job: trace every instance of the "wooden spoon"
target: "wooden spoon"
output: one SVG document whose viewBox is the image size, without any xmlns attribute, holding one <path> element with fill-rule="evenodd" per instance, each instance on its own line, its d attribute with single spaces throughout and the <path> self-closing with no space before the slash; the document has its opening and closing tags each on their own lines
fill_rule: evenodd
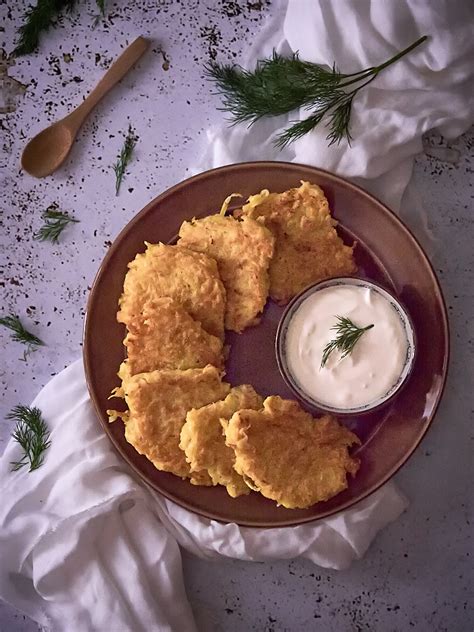
<svg viewBox="0 0 474 632">
<path fill-rule="evenodd" d="M 112 65 L 94 89 L 80 105 L 67 116 L 44 130 L 27 143 L 21 158 L 21 165 L 23 169 L 33 176 L 40 178 L 51 174 L 64 162 L 71 148 L 78 131 L 88 115 L 97 104 L 132 67 L 148 48 L 149 43 L 144 37 L 138 37 L 133 43 L 129 45 Z"/>
</svg>

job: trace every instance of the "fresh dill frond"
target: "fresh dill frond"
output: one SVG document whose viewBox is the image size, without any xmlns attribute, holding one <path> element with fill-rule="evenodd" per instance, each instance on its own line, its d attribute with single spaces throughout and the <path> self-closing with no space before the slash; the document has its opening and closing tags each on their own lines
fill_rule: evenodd
<svg viewBox="0 0 474 632">
<path fill-rule="evenodd" d="M 320 111 L 302 120 L 294 123 L 277 137 L 276 146 L 282 148 L 311 131 L 322 119 L 326 111 Z"/>
<path fill-rule="evenodd" d="M 350 93 L 340 100 L 337 106 L 332 110 L 328 116 L 329 117 L 328 126 L 330 130 L 327 136 L 327 140 L 329 141 L 329 147 L 333 144 L 338 144 L 345 135 L 349 146 L 352 139 L 350 132 L 350 118 L 353 98 L 355 93 Z"/>
<path fill-rule="evenodd" d="M 23 451 L 23 456 L 19 461 L 11 462 L 12 467 L 12 471 L 16 471 L 29 464 L 29 473 L 41 466 L 44 460 L 45 452 L 50 445 L 50 432 L 39 408 L 35 407 L 31 408 L 23 405 L 16 405 L 6 418 L 17 422 L 14 430 L 12 434 L 13 439 L 20 445 Z"/>
<path fill-rule="evenodd" d="M 94 16 L 92 27 L 94 30 L 98 26 L 101 20 L 105 20 L 106 16 L 106 0 L 96 0 L 96 4 L 99 10 L 99 13 Z"/>
<path fill-rule="evenodd" d="M 129 125 L 127 135 L 125 139 L 124 144 L 116 162 L 113 167 L 116 177 L 116 195 L 118 195 L 123 178 L 127 167 L 132 158 L 134 148 L 138 140 L 138 137 L 130 124 Z"/>
<path fill-rule="evenodd" d="M 26 345 L 23 358 L 26 361 L 27 356 L 31 353 L 37 350 L 38 346 L 44 346 L 44 342 L 25 328 L 17 315 L 11 315 L 0 318 L 0 324 L 8 329 L 12 332 L 11 339 Z"/>
<path fill-rule="evenodd" d="M 40 241 L 50 241 L 53 243 L 57 243 L 62 232 L 68 224 L 80 222 L 66 213 L 58 210 L 58 206 L 54 204 L 44 211 L 41 218 L 46 222 L 38 231 L 34 233 L 33 238 Z"/>
<path fill-rule="evenodd" d="M 329 130 L 327 137 L 329 144 L 338 143 L 345 137 L 350 143 L 350 119 L 353 100 L 358 91 L 375 79 L 380 72 L 400 59 L 426 40 L 428 36 L 424 36 L 385 62 L 377 66 L 373 66 L 352 74 L 341 73 L 334 63 L 330 71 L 314 63 L 301 60 L 297 53 L 289 57 L 284 57 L 274 52 L 271 58 L 259 60 L 254 71 L 247 71 L 239 66 L 222 64 L 212 61 L 205 68 L 205 75 L 217 85 L 217 92 L 222 98 L 222 110 L 231 113 L 233 124 L 245 122 L 251 125 L 264 116 L 275 116 L 287 113 L 302 107 L 310 112 L 308 117 L 291 125 L 276 138 L 275 145 L 282 147 L 308 133 L 326 117 Z"/>
<path fill-rule="evenodd" d="M 274 52 L 272 58 L 258 61 L 256 68 L 253 72 L 234 65 L 222 65 L 212 61 L 205 69 L 206 75 L 216 82 L 218 92 L 223 98 L 222 109 L 232 114 L 234 123 L 248 122 L 251 124 L 265 116 L 274 116 L 286 113 L 299 107 L 312 104 L 318 91 L 330 91 L 338 84 L 340 77 L 335 68 L 331 72 L 315 64 L 302 61 L 296 53 L 290 57 L 284 57 Z"/>
<path fill-rule="evenodd" d="M 334 339 L 327 343 L 324 348 L 320 367 L 323 368 L 332 352 L 336 350 L 342 351 L 341 360 L 352 352 L 356 344 L 364 333 L 375 326 L 371 324 L 365 327 L 359 327 L 352 322 L 349 318 L 346 317 L 336 316 L 338 322 L 330 329 L 337 331 L 337 335 Z"/>
<path fill-rule="evenodd" d="M 24 23 L 18 30 L 18 40 L 15 48 L 13 52 L 13 56 L 22 56 L 34 52 L 38 48 L 41 34 L 54 25 L 55 21 L 63 10 L 70 13 L 78 0 L 38 0 L 36 6 L 28 8 L 24 16 Z"/>
<path fill-rule="evenodd" d="M 105 17 L 106 7 L 106 0 L 96 0 L 97 7 L 99 8 L 100 13 L 102 17 Z"/>
</svg>

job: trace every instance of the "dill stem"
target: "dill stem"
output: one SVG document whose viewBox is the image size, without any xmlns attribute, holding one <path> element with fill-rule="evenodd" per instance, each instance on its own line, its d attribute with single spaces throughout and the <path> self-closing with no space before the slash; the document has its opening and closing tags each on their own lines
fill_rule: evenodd
<svg viewBox="0 0 474 632">
<path fill-rule="evenodd" d="M 403 50 L 398 53 L 388 60 L 376 68 L 378 73 L 379 72 L 390 65 L 394 63 L 399 59 L 410 52 L 426 40 L 428 36 L 423 36 L 415 42 Z"/>
<path fill-rule="evenodd" d="M 341 75 L 344 77 L 356 77 L 349 81 L 339 84 L 339 89 L 353 84 L 373 75 L 373 79 L 383 70 L 394 63 L 407 54 L 426 40 L 428 36 L 423 36 L 415 42 L 386 61 L 378 66 L 372 67 L 359 72 L 345 75 Z"/>
</svg>

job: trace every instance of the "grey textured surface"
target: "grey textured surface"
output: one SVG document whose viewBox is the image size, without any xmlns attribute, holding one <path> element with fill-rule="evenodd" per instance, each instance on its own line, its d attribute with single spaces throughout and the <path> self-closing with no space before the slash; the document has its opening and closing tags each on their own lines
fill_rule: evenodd
<svg viewBox="0 0 474 632">
<path fill-rule="evenodd" d="M 11 341 L 6 331 L 0 329 L 0 343 L 4 352 L 0 368 L 1 401 L 0 453 L 12 429 L 3 416 L 16 402 L 28 403 L 47 380 L 80 354 L 83 315 L 88 290 L 98 265 L 116 234 L 142 206 L 166 188 L 184 178 L 205 146 L 204 130 L 219 119 L 216 100 L 202 80 L 201 64 L 217 53 L 221 59 L 231 59 L 244 53 L 271 7 L 264 2 L 230 2 L 164 0 L 110 4 L 110 17 L 92 30 L 96 5 L 87 3 L 43 39 L 40 51 L 7 67 L 10 76 L 28 87 L 16 97 L 16 84 L 0 73 L 0 83 L 9 96 L 5 108 L 13 111 L 0 115 L 0 210 L 0 311 L 14 311 L 48 346 L 21 362 L 22 347 Z M 396 477 L 412 504 L 407 512 L 378 537 L 365 557 L 346 572 L 324 571 L 305 561 L 254 564 L 231 561 L 207 562 L 184 555 L 184 572 L 188 593 L 201 630 L 319 630 L 448 631 L 467 632 L 474 630 L 472 545 L 473 407 L 472 403 L 474 295 L 473 218 L 473 134 L 472 130 L 446 149 L 444 140 L 434 135 L 427 140 L 426 155 L 418 157 L 413 175 L 435 239 L 432 258 L 442 284 L 450 314 L 452 356 L 448 386 L 434 426 L 413 458 Z M 63 170 L 40 182 L 19 171 L 19 156 L 27 138 L 66 113 L 94 85 L 116 54 L 139 33 L 154 38 L 153 49 L 131 74 L 100 105 L 84 127 Z M 40 213 L 54 201 L 81 221 L 67 229 L 59 246 L 33 241 L 30 236 L 41 224 Z M 119 197 L 115 198 L 112 165 L 130 121 L 141 139 Z M 10 52 L 23 9 L 1 4 L 0 47 Z M 0 607 L 0 631 L 29 632 L 39 627 L 3 603 Z M 164 71 L 160 44 L 170 57 L 170 69 Z"/>
</svg>

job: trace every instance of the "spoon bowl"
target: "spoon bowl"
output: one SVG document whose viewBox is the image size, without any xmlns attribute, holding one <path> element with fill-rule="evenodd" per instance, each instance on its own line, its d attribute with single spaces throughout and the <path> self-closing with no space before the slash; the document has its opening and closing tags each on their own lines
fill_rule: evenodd
<svg viewBox="0 0 474 632">
<path fill-rule="evenodd" d="M 75 131 L 68 127 L 64 120 L 61 120 L 41 132 L 28 142 L 23 152 L 21 159 L 21 167 L 30 174 L 38 178 L 41 178 L 51 174 L 63 163 L 70 151 L 75 137 Z"/>
</svg>

